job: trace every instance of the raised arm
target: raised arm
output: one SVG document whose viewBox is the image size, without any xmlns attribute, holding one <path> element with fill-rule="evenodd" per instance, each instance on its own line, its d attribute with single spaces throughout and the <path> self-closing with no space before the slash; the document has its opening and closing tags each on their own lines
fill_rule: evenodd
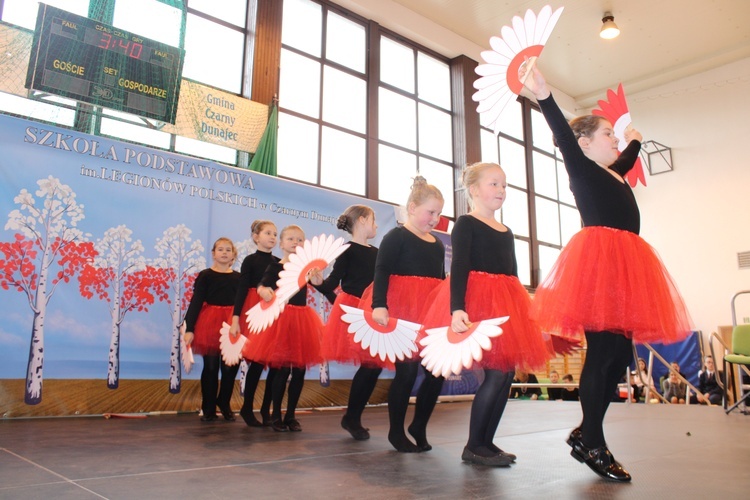
<svg viewBox="0 0 750 500">
<path fill-rule="evenodd" d="M 525 86 L 533 93 L 550 128 L 563 156 L 566 169 L 570 178 L 585 175 L 587 170 L 590 166 L 590 162 L 581 149 L 575 136 L 563 114 L 552 95 L 541 72 L 536 65 L 532 66 L 531 72 L 525 82 Z M 519 77 L 523 76 L 526 71 L 523 67 L 519 73 Z"/>
</svg>

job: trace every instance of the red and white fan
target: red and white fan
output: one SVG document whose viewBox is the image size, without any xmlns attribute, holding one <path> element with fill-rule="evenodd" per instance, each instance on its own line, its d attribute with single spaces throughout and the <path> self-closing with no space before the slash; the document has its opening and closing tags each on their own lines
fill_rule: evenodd
<svg viewBox="0 0 750 500">
<path fill-rule="evenodd" d="M 184 336 L 186 329 L 186 325 L 184 321 L 180 327 L 180 342 L 181 356 L 183 367 L 186 373 L 190 373 L 194 364 L 194 358 L 191 346 L 189 346 L 185 343 Z"/>
<path fill-rule="evenodd" d="M 620 83 L 616 92 L 611 89 L 607 90 L 607 100 L 599 100 L 598 103 L 599 108 L 592 111 L 592 114 L 604 117 L 613 125 L 614 134 L 619 141 L 617 149 L 621 152 L 626 148 L 628 144 L 625 138 L 625 133 L 631 126 L 632 122 L 622 83 Z M 636 187 L 638 180 L 646 187 L 645 173 L 640 156 L 636 161 L 633 167 L 625 176 L 631 187 Z"/>
<path fill-rule="evenodd" d="M 420 354 L 422 358 L 422 365 L 436 376 L 447 376 L 460 373 L 465 368 L 471 368 L 474 362 L 482 361 L 483 352 L 491 349 L 491 339 L 502 334 L 502 329 L 498 326 L 508 321 L 509 315 L 473 323 L 467 331 L 462 333 L 456 333 L 449 327 L 439 327 L 426 330 L 427 336 L 419 341 L 423 347 Z"/>
<path fill-rule="evenodd" d="M 296 248 L 295 253 L 290 255 L 283 269 L 280 273 L 274 298 L 268 302 L 262 300 L 246 312 L 249 331 L 256 334 L 268 327 L 277 319 L 287 301 L 306 285 L 309 278 L 308 273 L 316 268 L 323 270 L 348 248 L 350 244 L 344 244 L 344 238 L 336 238 L 332 235 L 320 235 L 308 240 Z"/>
<path fill-rule="evenodd" d="M 223 360 L 226 365 L 231 366 L 237 365 L 242 359 L 242 350 L 247 340 L 246 337 L 240 334 L 235 337 L 230 336 L 230 325 L 224 321 L 220 330 L 220 348 Z"/>
<path fill-rule="evenodd" d="M 250 333 L 257 334 L 271 325 L 278 317 L 283 310 L 286 302 L 291 296 L 283 297 L 277 288 L 271 301 L 266 301 L 262 299 L 246 312 L 246 319 Z"/>
<path fill-rule="evenodd" d="M 418 332 L 422 325 L 404 320 L 389 318 L 388 324 L 384 326 L 377 323 L 372 319 L 372 312 L 340 304 L 340 307 L 344 310 L 345 314 L 341 316 L 342 321 L 349 323 L 348 332 L 354 334 L 354 341 L 360 345 L 362 349 L 368 351 L 373 358 L 379 357 L 381 361 L 389 360 L 390 362 L 401 361 L 412 356 L 418 349 L 416 342 Z"/>
<path fill-rule="evenodd" d="M 511 26 L 503 26 L 500 37 L 494 36 L 490 39 L 491 50 L 482 52 L 481 55 L 486 64 L 477 65 L 476 72 L 480 77 L 473 83 L 477 91 L 471 98 L 479 103 L 477 111 L 483 115 L 483 121 L 494 128 L 495 135 L 499 132 L 500 123 L 498 119 L 509 102 L 523 90 L 523 81 L 518 78 L 519 68 L 528 60 L 528 64 L 532 64 L 541 53 L 563 11 L 563 6 L 553 12 L 551 6 L 545 5 L 537 15 L 529 9 L 523 18 L 514 15 Z"/>
</svg>

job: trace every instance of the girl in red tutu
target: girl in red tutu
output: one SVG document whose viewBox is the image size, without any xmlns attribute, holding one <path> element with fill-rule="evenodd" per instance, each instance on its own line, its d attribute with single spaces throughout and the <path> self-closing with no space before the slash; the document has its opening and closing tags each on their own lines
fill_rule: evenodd
<svg viewBox="0 0 750 500">
<path fill-rule="evenodd" d="M 525 84 L 536 97 L 561 152 L 584 227 L 566 246 L 547 277 L 537 290 L 532 313 L 543 330 L 574 338 L 587 337 L 587 354 L 580 378 L 580 397 L 583 413 L 581 426 L 573 430 L 568 440 L 573 456 L 604 478 L 619 481 L 631 481 L 631 476 L 608 450 L 603 433 L 603 420 L 618 381 L 632 361 L 632 342 L 672 342 L 682 340 L 690 332 L 690 320 L 684 304 L 669 275 L 653 249 L 639 237 L 640 216 L 635 196 L 623 177 L 633 166 L 640 150 L 642 135 L 633 129 L 624 131 L 629 144 L 618 158 L 618 142 L 611 123 L 599 116 L 584 116 L 567 123 L 553 98 L 541 72 L 534 66 Z"/>
<path fill-rule="evenodd" d="M 422 176 L 416 176 L 407 203 L 407 223 L 389 231 L 383 239 L 377 257 L 371 299 L 368 293 L 363 294 L 362 305 L 367 308 L 371 303 L 373 320 L 384 327 L 390 317 L 420 323 L 428 303 L 428 296 L 444 278 L 444 245 L 431 232 L 437 223 L 444 204 L 444 198 L 436 187 L 428 184 Z M 426 438 L 426 427 L 441 390 L 444 379 L 425 370 L 425 377 L 418 392 L 413 421 L 408 429 L 416 444 L 405 435 L 404 424 L 410 396 L 420 365 L 419 359 L 416 353 L 412 359 L 395 363 L 395 375 L 388 394 L 388 405 L 390 425 L 388 440 L 398 452 L 417 452 L 428 451 L 432 448 Z"/>
<path fill-rule="evenodd" d="M 530 296 L 518 279 L 513 232 L 495 218 L 495 213 L 502 207 L 506 194 L 506 175 L 499 165 L 492 163 L 477 163 L 464 168 L 462 180 L 473 210 L 458 218 L 451 233 L 452 250 L 451 275 L 440 287 L 435 300 L 426 315 L 425 328 L 449 325 L 458 334 L 468 331 L 472 323 L 502 316 L 509 316 L 509 320 L 502 325 L 503 334 L 491 339 L 491 349 L 484 352 L 479 364 L 484 370 L 484 380 L 475 395 L 472 406 L 468 441 L 461 456 L 464 461 L 489 466 L 506 466 L 515 461 L 515 455 L 506 453 L 493 444 L 493 440 L 508 398 L 516 366 L 525 370 L 541 368 L 550 356 L 551 348 L 534 322 L 529 320 Z"/>
<path fill-rule="evenodd" d="M 241 333 L 247 337 L 248 331 L 246 316 L 246 312 L 259 301 L 259 297 L 256 289 L 269 265 L 278 262 L 279 258 L 271 253 L 276 244 L 277 236 L 277 228 L 273 222 L 266 220 L 255 220 L 251 226 L 252 238 L 257 248 L 256 252 L 244 258 L 241 267 L 239 284 L 235 298 L 230 335 L 235 337 Z M 265 390 L 261 409 L 262 423 L 253 415 L 253 405 L 254 397 L 260 377 L 264 368 L 263 364 L 250 360 L 245 380 L 244 401 L 240 413 L 247 426 L 271 426 L 270 410 L 272 395 L 272 388 L 275 369 L 270 368 L 267 373 Z"/>
<path fill-rule="evenodd" d="M 258 335 L 250 335 L 243 349 L 243 355 L 247 358 L 276 369 L 272 386 L 272 404 L 271 425 L 274 431 L 282 432 L 289 431 L 298 432 L 302 430 L 300 423 L 295 417 L 295 412 L 303 387 L 306 367 L 322 362 L 320 347 L 323 326 L 319 316 L 307 305 L 307 285 L 289 299 L 284 309 L 273 324 Z M 299 226 L 289 225 L 281 231 L 279 245 L 284 255 L 280 261 L 269 265 L 264 274 L 258 289 L 260 299 L 268 302 L 273 299 L 278 277 L 289 257 L 305 240 L 305 234 Z M 308 277 L 311 284 L 318 285 L 322 283 L 322 274 L 320 269 L 313 269 Z M 281 406 L 290 373 L 292 378 L 289 384 L 286 413 L 282 421 Z"/>
<path fill-rule="evenodd" d="M 214 244 L 212 250 L 213 263 L 211 267 L 200 272 L 194 283 L 193 295 L 185 316 L 186 330 L 184 337 L 186 345 L 191 346 L 194 353 L 202 355 L 203 367 L 201 375 L 202 409 L 201 421 L 213 421 L 217 419 L 216 411 L 217 403 L 225 420 L 231 421 L 235 420 L 230 404 L 238 366 L 227 366 L 222 360 L 219 341 L 222 324 L 230 319 L 240 275 L 231 268 L 238 254 L 233 243 L 229 238 L 219 238 Z M 221 371 L 221 384 L 217 399 L 218 379 Z"/>
<path fill-rule="evenodd" d="M 337 227 L 352 234 L 349 248 L 336 259 L 331 273 L 318 288 L 333 304 L 323 336 L 322 353 L 323 358 L 329 361 L 359 364 L 360 367 L 353 378 L 350 390 L 347 410 L 341 421 L 341 426 L 357 440 L 365 440 L 370 438 L 368 430 L 361 425 L 361 416 L 382 370 L 383 364 L 353 340 L 353 335 L 348 332 L 349 324 L 342 321 L 341 317 L 344 313 L 340 305 L 358 307 L 363 292 L 373 279 L 378 248 L 368 244 L 368 240 L 375 237 L 377 228 L 374 211 L 366 205 L 354 205 L 347 208 L 337 221 Z M 340 285 L 342 290 L 337 296 L 332 293 Z"/>
</svg>

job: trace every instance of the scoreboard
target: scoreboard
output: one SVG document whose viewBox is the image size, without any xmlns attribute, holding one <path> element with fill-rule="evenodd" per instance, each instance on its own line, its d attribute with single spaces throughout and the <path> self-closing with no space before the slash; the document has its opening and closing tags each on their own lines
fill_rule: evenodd
<svg viewBox="0 0 750 500">
<path fill-rule="evenodd" d="M 40 3 L 31 55 L 25 84 L 27 88 L 59 95 L 80 101 L 171 123 L 175 121 L 184 54 L 184 50 L 124 31 L 118 28 L 47 5 Z"/>
</svg>

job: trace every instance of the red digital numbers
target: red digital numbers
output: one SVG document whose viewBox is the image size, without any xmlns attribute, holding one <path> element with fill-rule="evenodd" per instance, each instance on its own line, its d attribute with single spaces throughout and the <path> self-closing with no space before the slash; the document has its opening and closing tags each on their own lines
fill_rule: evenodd
<svg viewBox="0 0 750 500">
<path fill-rule="evenodd" d="M 102 33 L 99 42 L 98 47 L 103 49 L 116 51 L 135 59 L 140 59 L 143 48 L 142 44 L 130 41 L 127 41 L 121 38 L 113 38 L 109 33 Z"/>
</svg>

